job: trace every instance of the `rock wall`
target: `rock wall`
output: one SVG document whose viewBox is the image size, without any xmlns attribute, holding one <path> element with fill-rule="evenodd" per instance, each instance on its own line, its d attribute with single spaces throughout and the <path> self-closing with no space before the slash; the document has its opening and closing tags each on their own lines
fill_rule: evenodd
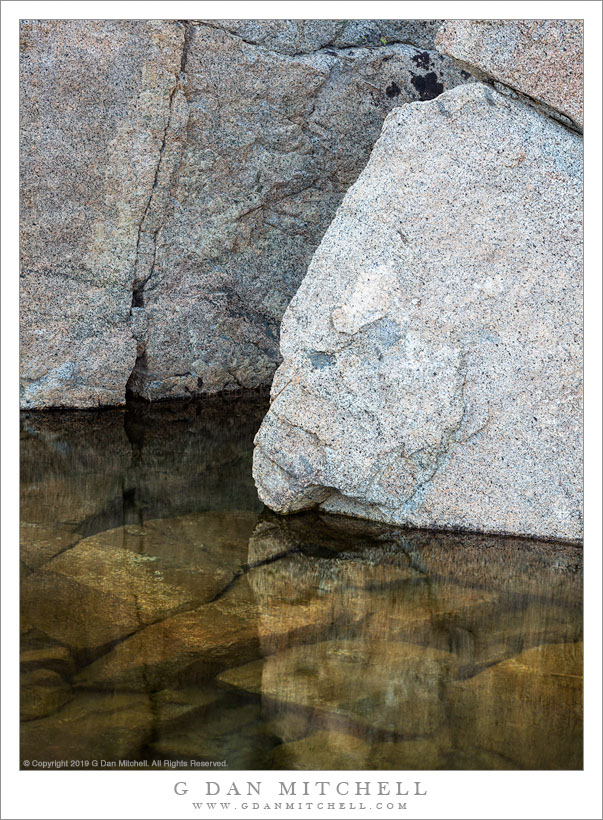
<svg viewBox="0 0 603 820">
<path fill-rule="evenodd" d="M 365 170 L 346 196 L 283 319 L 281 337 L 282 364 L 273 383 L 271 408 L 256 438 L 254 474 L 261 498 L 274 510 L 285 513 L 316 506 L 328 511 L 412 526 L 494 532 L 579 541 L 582 534 L 581 396 L 582 282 L 582 141 L 579 134 L 545 113 L 540 104 L 507 88 L 478 83 L 453 89 L 434 100 L 406 105 L 390 113 Z M 547 38 L 531 52 L 540 63 L 529 70 L 546 76 L 553 72 L 562 49 L 547 50 Z M 568 87 L 557 95 L 552 85 L 546 101 L 568 112 Z M 554 36 L 553 24 L 534 29 L 534 38 Z M 530 85 L 515 73 L 514 85 L 526 91 Z M 476 61 L 482 65 L 485 47 L 480 39 Z M 465 63 L 472 57 L 472 40 L 462 53 Z M 562 40 L 565 26 L 560 22 L 556 36 Z M 507 38 L 511 24 L 500 29 Z M 580 55 L 567 57 L 574 66 Z"/>
<path fill-rule="evenodd" d="M 431 99 L 457 84 L 472 81 L 467 72 L 433 50 L 433 38 L 441 21 L 183 21 L 40 20 L 21 23 L 22 286 L 21 295 L 22 406 L 27 408 L 117 405 L 125 402 L 126 389 L 146 399 L 185 397 L 269 384 L 279 360 L 279 322 L 344 194 L 363 168 L 387 112 L 407 102 Z"/>
<path fill-rule="evenodd" d="M 132 331 L 132 290 L 154 214 L 153 194 L 170 121 L 170 110 L 180 105 L 183 96 L 177 88 L 184 36 L 180 26 L 150 21 L 24 21 L 21 25 L 21 348 L 22 407 L 36 407 L 116 405 L 123 403 L 126 383 L 136 361 L 136 343 Z"/>
</svg>

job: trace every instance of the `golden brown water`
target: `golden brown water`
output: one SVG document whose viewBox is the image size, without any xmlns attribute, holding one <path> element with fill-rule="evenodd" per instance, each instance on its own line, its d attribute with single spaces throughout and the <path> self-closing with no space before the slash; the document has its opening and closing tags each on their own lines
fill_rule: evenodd
<svg viewBox="0 0 603 820">
<path fill-rule="evenodd" d="M 152 406 L 140 405 L 114 411 L 24 414 L 22 422 L 22 614 L 21 669 L 22 758 L 38 769 L 42 764 L 74 768 L 119 767 L 119 761 L 178 768 L 289 769 L 572 769 L 582 768 L 582 551 L 576 547 L 517 539 L 400 530 L 316 514 L 282 518 L 261 509 L 251 478 L 252 440 L 266 407 L 266 398 L 241 398 L 227 401 Z"/>
</svg>

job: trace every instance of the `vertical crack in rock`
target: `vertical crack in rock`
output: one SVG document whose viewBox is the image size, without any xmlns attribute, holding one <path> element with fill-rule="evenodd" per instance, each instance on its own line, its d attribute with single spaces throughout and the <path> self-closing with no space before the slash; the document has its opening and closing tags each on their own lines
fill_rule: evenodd
<svg viewBox="0 0 603 820">
<path fill-rule="evenodd" d="M 182 147 L 186 139 L 186 129 L 188 122 L 188 107 L 184 91 L 186 84 L 186 65 L 190 43 L 191 29 L 189 23 L 179 21 L 178 25 L 183 28 L 183 37 L 179 68 L 174 85 L 169 95 L 167 118 L 163 132 L 150 193 L 138 227 L 132 288 L 131 317 L 132 334 L 137 344 L 137 354 L 135 364 L 126 385 L 126 392 L 132 392 L 132 387 L 139 373 L 146 371 L 147 318 L 145 308 L 145 287 L 152 278 L 155 271 L 159 235 L 163 227 L 167 203 L 162 201 L 169 192 L 171 180 L 179 165 Z M 177 149 L 169 154 L 173 145 Z"/>
</svg>

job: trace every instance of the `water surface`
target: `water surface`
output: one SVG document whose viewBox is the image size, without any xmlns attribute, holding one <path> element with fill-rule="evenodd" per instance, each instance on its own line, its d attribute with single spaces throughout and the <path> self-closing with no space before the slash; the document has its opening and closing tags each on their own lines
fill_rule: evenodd
<svg viewBox="0 0 603 820">
<path fill-rule="evenodd" d="M 281 518 L 262 508 L 251 478 L 252 440 L 268 404 L 265 397 L 155 405 L 135 404 L 124 410 L 22 414 L 21 669 L 22 759 L 71 768 L 150 767 L 260 769 L 572 769 L 582 768 L 582 550 L 572 546 L 519 539 L 403 530 L 313 513 Z"/>
</svg>

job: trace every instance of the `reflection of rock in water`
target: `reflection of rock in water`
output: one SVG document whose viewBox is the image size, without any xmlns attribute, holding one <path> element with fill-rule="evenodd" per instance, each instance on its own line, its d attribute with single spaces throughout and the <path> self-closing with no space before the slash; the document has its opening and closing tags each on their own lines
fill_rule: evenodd
<svg viewBox="0 0 603 820">
<path fill-rule="evenodd" d="M 510 539 L 397 530 L 378 524 L 315 514 L 284 518 L 259 511 L 250 481 L 250 440 L 264 406 L 250 400 L 241 419 L 233 416 L 227 403 L 208 404 L 198 417 L 195 405 L 141 409 L 132 415 L 117 412 L 27 417 L 24 426 L 22 641 L 22 757 L 176 760 L 225 760 L 230 768 L 564 768 L 580 766 L 581 690 L 581 550 L 571 547 Z"/>
<path fill-rule="evenodd" d="M 140 523 L 148 519 L 216 509 L 257 511 L 261 509 L 250 472 L 252 440 L 266 408 L 266 400 L 260 396 L 238 398 L 235 408 L 232 400 L 216 399 L 187 403 L 131 404 L 124 410 L 22 413 L 21 470 L 22 560 L 27 570 L 34 569 L 81 538 L 117 526 Z"/>
<path fill-rule="evenodd" d="M 568 767 L 580 765 L 581 670 L 574 642 L 580 639 L 581 550 L 563 545 L 487 537 L 400 530 L 325 516 L 310 515 L 284 519 L 267 513 L 250 539 L 249 564 L 284 556 L 250 571 L 247 578 L 257 598 L 259 635 L 264 659 L 220 674 L 220 681 L 262 695 L 264 714 L 285 742 L 274 755 L 278 765 L 307 768 L 338 758 L 351 768 L 444 765 L 454 769 L 456 756 L 476 767 Z M 291 620 L 292 609 L 300 615 L 296 633 L 273 629 L 283 616 Z M 338 752 L 342 730 L 355 737 L 354 751 Z M 528 661 L 506 659 L 550 658 L 536 673 Z M 515 725 L 506 716 L 513 713 L 520 726 L 497 733 L 497 724 Z M 565 743 L 549 744 L 549 731 L 565 737 Z M 564 716 L 561 720 L 550 717 L 559 710 Z"/>
</svg>

